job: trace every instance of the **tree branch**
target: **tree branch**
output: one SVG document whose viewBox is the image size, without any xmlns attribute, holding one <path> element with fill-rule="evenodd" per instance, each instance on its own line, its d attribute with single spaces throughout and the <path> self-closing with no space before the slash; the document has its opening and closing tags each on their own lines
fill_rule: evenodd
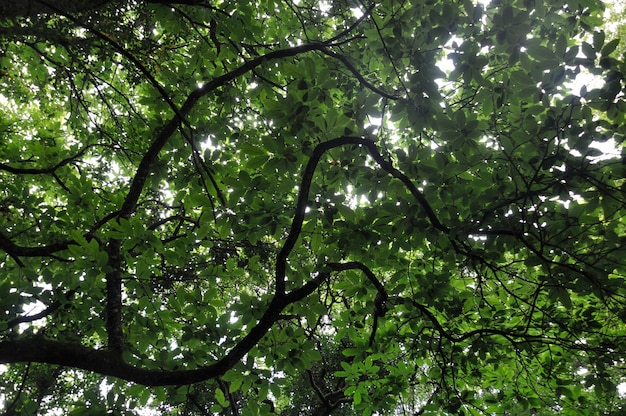
<svg viewBox="0 0 626 416">
<path fill-rule="evenodd" d="M 15 174 L 29 174 L 33 175 L 42 174 L 51 174 L 60 168 L 76 160 L 80 157 L 84 155 L 87 150 L 96 145 L 87 145 L 76 154 L 72 156 L 66 158 L 60 161 L 54 165 L 49 167 L 43 168 L 22 168 L 11 166 L 0 162 L 0 170 Z"/>
<path fill-rule="evenodd" d="M 18 403 L 21 396 L 24 391 L 25 387 L 31 367 L 31 363 L 30 362 L 26 364 L 26 368 L 22 377 L 22 382 L 21 380 L 20 386 L 14 399 L 9 404 L 6 408 L 5 416 L 13 415 L 14 410 Z"/>
<path fill-rule="evenodd" d="M 458 336 L 456 336 L 445 330 L 434 314 L 425 306 L 410 298 L 400 297 L 398 299 L 413 306 L 426 316 L 438 333 L 445 338 L 452 342 L 458 343 L 475 336 L 489 335 L 502 336 L 514 344 L 516 343 L 515 338 L 528 342 L 534 341 L 538 342 L 557 341 L 554 339 L 549 341 L 545 337 L 528 335 L 527 333 L 504 330 L 495 328 L 480 328 L 463 333 Z"/>
<path fill-rule="evenodd" d="M 27 323 L 44 318 L 48 316 L 61 307 L 65 302 L 59 301 L 57 300 L 51 304 L 46 308 L 42 311 L 37 314 L 17 317 L 8 322 L 7 324 L 8 330 L 22 323 Z M 64 295 L 66 302 L 70 300 L 77 291 L 73 288 Z"/>
<path fill-rule="evenodd" d="M 78 26 L 87 30 L 94 34 L 98 38 L 109 44 L 120 54 L 132 63 L 158 92 L 171 109 L 172 109 L 181 123 L 184 122 L 184 117 L 179 110 L 163 87 L 143 64 L 133 54 L 108 35 L 100 31 L 93 26 L 80 20 L 63 10 L 43 0 L 34 0 L 37 2 L 71 21 Z"/>
<path fill-rule="evenodd" d="M 24 267 L 24 264 L 19 257 L 41 257 L 50 256 L 60 251 L 66 250 L 70 244 L 74 244 L 74 240 L 70 240 L 39 247 L 26 247 L 17 245 L 7 236 L 0 231 L 0 248 L 8 254 L 20 267 Z M 83 236 L 87 239 L 92 238 L 95 232 L 101 227 L 119 214 L 119 211 L 114 211 L 96 222 L 92 228 Z"/>
<path fill-rule="evenodd" d="M 196 383 L 221 376 L 247 354 L 268 331 L 274 322 L 280 319 L 280 313 L 289 303 L 283 298 L 275 297 L 255 327 L 242 339 L 222 358 L 211 365 L 188 370 L 165 371 L 161 370 L 149 370 L 131 365 L 125 362 L 119 349 L 95 349 L 78 344 L 55 341 L 46 339 L 40 336 L 0 342 L 0 363 L 31 362 L 37 362 L 67 366 L 95 372 L 104 375 L 116 377 L 147 386 L 157 386 Z"/>
<path fill-rule="evenodd" d="M 320 50 L 326 47 L 326 43 L 301 45 L 297 47 L 273 51 L 246 62 L 232 71 L 209 81 L 192 92 L 181 107 L 178 115 L 176 115 L 166 124 L 145 153 L 134 176 L 120 213 L 120 218 L 129 218 L 135 210 L 137 202 L 142 191 L 152 166 L 156 160 L 160 151 L 177 129 L 181 121 L 178 117 L 186 117 L 193 109 L 198 101 L 203 97 L 259 66 L 269 61 L 294 56 L 311 51 Z"/>
<path fill-rule="evenodd" d="M 29 257 L 48 256 L 56 252 L 67 249 L 70 242 L 64 242 L 51 244 L 46 246 L 36 247 L 25 247 L 19 246 L 14 243 L 4 233 L 0 232 L 0 248 L 8 254 L 20 267 L 24 267 L 24 264 L 19 257 Z"/>
<path fill-rule="evenodd" d="M 388 161 L 380 153 L 374 141 L 361 137 L 344 136 L 318 144 L 314 149 L 303 173 L 296 205 L 296 212 L 288 235 L 277 257 L 276 263 L 275 288 L 277 294 L 285 294 L 285 286 L 286 261 L 300 234 L 305 215 L 309 192 L 316 167 L 322 155 L 330 149 L 347 145 L 358 145 L 364 147 L 381 168 L 397 179 L 401 180 L 425 211 L 432 225 L 439 230 L 448 233 L 450 229 L 441 223 L 427 200 L 407 176 L 398 170 Z"/>
<path fill-rule="evenodd" d="M 392 94 L 388 93 L 381 89 L 375 86 L 366 79 L 348 59 L 341 55 L 331 51 L 327 49 L 323 49 L 322 52 L 327 55 L 336 59 L 342 63 L 365 87 L 387 99 L 396 100 L 400 98 L 400 96 L 396 94 Z"/>
<path fill-rule="evenodd" d="M 124 344 L 124 338 L 122 326 L 122 280 L 121 265 L 122 261 L 121 250 L 121 240 L 117 239 L 111 239 L 107 245 L 106 250 L 108 257 L 108 264 L 110 271 L 106 273 L 106 328 L 108 340 L 108 348 L 115 351 L 121 355 Z"/>
</svg>

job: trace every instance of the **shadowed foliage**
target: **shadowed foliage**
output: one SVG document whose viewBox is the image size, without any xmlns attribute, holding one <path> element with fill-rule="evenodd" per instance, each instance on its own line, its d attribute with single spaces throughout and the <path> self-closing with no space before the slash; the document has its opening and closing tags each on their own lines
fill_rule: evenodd
<svg viewBox="0 0 626 416">
<path fill-rule="evenodd" d="M 6 414 L 70 414 L 269 415 L 411 414 L 418 415 L 617 414 L 624 409 L 618 386 L 623 383 L 626 348 L 626 213 L 624 64 L 617 39 L 608 39 L 603 30 L 604 4 L 592 0 L 390 1 L 125 1 L 33 2 L 0 1 L 0 372 L 0 394 Z"/>
</svg>

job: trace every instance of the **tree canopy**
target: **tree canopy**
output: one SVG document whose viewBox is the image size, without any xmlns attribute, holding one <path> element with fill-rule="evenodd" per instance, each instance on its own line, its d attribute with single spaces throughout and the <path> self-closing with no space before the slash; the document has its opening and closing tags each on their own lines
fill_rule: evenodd
<svg viewBox="0 0 626 416">
<path fill-rule="evenodd" d="M 0 328 L 1 397 L 6 414 L 68 414 L 271 415 L 429 414 L 433 415 L 616 414 L 625 406 L 617 386 L 626 381 L 626 198 L 624 64 L 618 42 L 603 30 L 604 4 L 593 0 L 395 1 L 241 0 L 24 2 L 0 0 Z"/>
</svg>

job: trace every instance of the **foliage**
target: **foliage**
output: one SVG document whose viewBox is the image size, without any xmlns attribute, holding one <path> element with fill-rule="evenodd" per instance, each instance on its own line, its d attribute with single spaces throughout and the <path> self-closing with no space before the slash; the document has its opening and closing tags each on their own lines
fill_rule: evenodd
<svg viewBox="0 0 626 416">
<path fill-rule="evenodd" d="M 625 404 L 616 387 L 625 381 L 626 216 L 624 62 L 618 54 L 619 41 L 607 38 L 602 29 L 603 4 L 592 0 L 494 0 L 488 4 L 470 1 L 360 2 L 194 0 L 175 2 L 129 0 L 65 11 L 40 0 L 53 12 L 17 16 L 0 22 L 0 250 L 0 363 L 6 364 L 1 384 L 7 413 L 134 414 L 151 408 L 160 414 L 566 414 L 618 414 Z M 594 75 L 597 85 L 573 87 L 578 74 Z"/>
</svg>

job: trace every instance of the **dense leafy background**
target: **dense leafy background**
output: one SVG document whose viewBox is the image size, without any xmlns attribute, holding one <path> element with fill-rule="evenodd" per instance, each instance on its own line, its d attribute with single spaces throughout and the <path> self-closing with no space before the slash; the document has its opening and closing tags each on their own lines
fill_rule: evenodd
<svg viewBox="0 0 626 416">
<path fill-rule="evenodd" d="M 621 44 L 603 29 L 603 4 L 592 0 L 537 0 L 361 2 L 188 0 L 183 2 L 119 1 L 72 10 L 18 11 L 0 23 L 0 266 L 0 362 L 5 363 L 0 393 L 7 414 L 163 414 L 469 414 L 619 414 L 625 403 L 616 386 L 625 381 L 626 180 L 623 158 L 626 107 Z"/>
</svg>

